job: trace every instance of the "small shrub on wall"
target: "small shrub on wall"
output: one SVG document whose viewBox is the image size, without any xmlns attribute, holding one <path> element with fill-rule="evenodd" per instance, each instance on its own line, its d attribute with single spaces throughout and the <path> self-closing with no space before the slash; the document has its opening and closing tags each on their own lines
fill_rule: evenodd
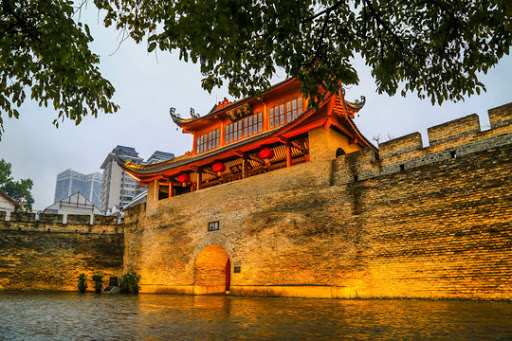
<svg viewBox="0 0 512 341">
<path fill-rule="evenodd" d="M 138 274 L 134 272 L 128 272 L 122 276 L 120 287 L 122 293 L 127 293 L 132 292 L 136 294 L 139 292 L 140 288 L 139 283 L 141 276 Z"/>
<path fill-rule="evenodd" d="M 103 280 L 101 275 L 93 275 L 92 279 L 94 282 L 95 283 L 94 288 L 96 293 L 101 293 L 103 284 Z"/>
<path fill-rule="evenodd" d="M 78 276 L 78 286 L 77 286 L 80 293 L 85 293 L 86 290 L 88 286 L 86 280 L 86 275 L 83 273 Z"/>
</svg>

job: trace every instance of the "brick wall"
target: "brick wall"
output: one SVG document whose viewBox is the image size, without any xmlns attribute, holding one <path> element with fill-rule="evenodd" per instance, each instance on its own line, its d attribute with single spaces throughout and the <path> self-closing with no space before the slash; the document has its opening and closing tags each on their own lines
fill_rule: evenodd
<svg viewBox="0 0 512 341">
<path fill-rule="evenodd" d="M 49 223 L 42 223 L 14 222 L 0 222 L 0 290 L 40 290 L 77 291 L 77 278 L 80 273 L 85 273 L 89 281 L 89 290 L 93 290 L 92 274 L 103 275 L 106 282 L 110 276 L 121 276 L 123 267 L 124 233 L 103 233 L 104 226 L 75 225 L 71 226 Z M 97 228 L 97 231 L 90 232 L 91 228 Z"/>
<path fill-rule="evenodd" d="M 44 223 L 48 223 L 61 224 L 63 221 L 63 215 L 61 214 L 40 214 L 39 217 L 39 222 Z"/>
<path fill-rule="evenodd" d="M 326 145 L 329 150 L 311 158 L 311 162 L 159 201 L 148 201 L 146 211 L 141 206 L 127 212 L 126 227 L 125 270 L 137 270 L 142 276 L 143 292 L 199 292 L 196 261 L 208 245 L 219 245 L 228 253 L 231 263 L 231 290 L 233 294 L 255 295 L 333 297 L 414 297 L 439 298 L 512 299 L 512 125 L 501 125 L 481 133 L 477 119 L 472 115 L 429 129 L 430 146 L 422 148 L 420 134 L 413 134 L 384 144 L 378 159 L 374 150 L 362 150 L 334 159 L 335 141 L 342 141 L 329 130 L 310 132 L 311 153 L 317 146 Z M 506 120 L 512 109 L 510 105 L 491 112 L 496 123 Z M 212 221 L 220 221 L 220 230 L 208 232 L 207 224 Z M 239 266 L 240 273 L 233 273 L 233 265 Z"/>
</svg>

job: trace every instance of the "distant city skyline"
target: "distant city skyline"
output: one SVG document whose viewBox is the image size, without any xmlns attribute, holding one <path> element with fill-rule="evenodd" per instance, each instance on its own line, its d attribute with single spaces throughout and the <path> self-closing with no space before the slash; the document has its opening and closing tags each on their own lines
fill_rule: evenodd
<svg viewBox="0 0 512 341">
<path fill-rule="evenodd" d="M 87 22 L 95 39 L 91 46 L 92 50 L 101 57 L 100 69 L 105 77 L 110 80 L 116 89 L 114 101 L 122 107 L 119 112 L 111 115 L 99 114 L 97 118 L 86 116 L 78 127 L 66 120 L 57 129 L 51 124 L 57 115 L 52 108 L 42 108 L 28 99 L 19 109 L 20 119 L 16 120 L 3 116 L 5 132 L 0 143 L 0 157 L 12 164 L 12 172 L 15 179 L 29 178 L 34 181 L 33 194 L 35 200 L 34 209 L 43 209 L 53 203 L 56 175 L 64 169 L 71 168 L 87 174 L 99 171 L 105 156 L 117 145 L 131 146 L 137 150 L 142 158 L 147 159 L 156 151 L 167 151 L 179 156 L 192 149 L 192 137 L 180 132 L 169 117 L 169 108 L 173 106 L 182 117 L 187 117 L 191 107 L 200 115 L 205 115 L 213 105 L 226 97 L 233 100 L 224 87 L 209 94 L 201 88 L 201 73 L 198 65 L 179 61 L 177 53 L 154 52 L 148 55 L 146 43 L 138 45 L 127 39 L 119 46 L 118 32 L 111 28 L 107 29 L 102 26 L 101 17 L 93 5 L 88 10 L 82 14 L 82 20 Z M 356 58 L 354 64 L 360 78 L 359 85 L 346 87 L 346 99 L 352 101 L 365 95 L 366 104 L 354 121 L 362 133 L 371 141 L 380 135 L 384 140 L 389 136 L 396 137 L 419 131 L 422 135 L 426 145 L 428 127 L 474 113 L 480 114 L 482 129 L 488 126 L 486 110 L 512 101 L 512 88 L 510 84 L 512 73 L 512 56 L 503 57 L 498 66 L 479 78 L 487 87 L 487 92 L 458 103 L 446 102 L 441 106 L 432 106 L 429 99 L 421 100 L 414 94 L 408 94 L 406 98 L 396 95 L 392 97 L 375 93 L 375 83 L 368 69 L 360 58 Z M 281 73 L 272 82 L 276 83 L 287 77 Z"/>
</svg>

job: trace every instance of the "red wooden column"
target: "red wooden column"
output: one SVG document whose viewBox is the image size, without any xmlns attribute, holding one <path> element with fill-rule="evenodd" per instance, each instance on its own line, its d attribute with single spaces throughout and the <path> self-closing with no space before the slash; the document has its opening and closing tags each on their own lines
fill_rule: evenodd
<svg viewBox="0 0 512 341">
<path fill-rule="evenodd" d="M 196 175 L 196 190 L 200 190 L 202 187 L 202 174 L 201 170 L 198 170 L 196 173 L 197 177 Z"/>
<path fill-rule="evenodd" d="M 169 192 L 168 196 L 169 198 L 173 196 L 173 179 L 171 178 L 168 180 L 170 181 L 169 184 Z"/>
<path fill-rule="evenodd" d="M 292 163 L 291 144 L 292 143 L 287 142 L 286 145 L 286 165 L 287 167 L 291 167 Z"/>
<path fill-rule="evenodd" d="M 242 178 L 246 178 L 248 175 L 248 161 L 246 156 L 244 155 L 243 159 L 242 160 Z"/>
</svg>

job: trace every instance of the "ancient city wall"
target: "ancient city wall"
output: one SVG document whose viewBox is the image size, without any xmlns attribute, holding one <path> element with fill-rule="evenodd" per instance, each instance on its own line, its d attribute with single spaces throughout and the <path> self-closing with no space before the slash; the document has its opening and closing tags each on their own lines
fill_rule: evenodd
<svg viewBox="0 0 512 341">
<path fill-rule="evenodd" d="M 208 293 L 208 287 L 195 285 L 198 277 L 196 259 L 209 245 L 220 245 L 227 253 L 231 262 L 231 294 L 248 295 L 331 297 L 404 297 L 492 299 L 512 299 L 512 112 L 512 104 L 490 110 L 491 130 L 481 132 L 477 116 L 473 115 L 428 129 L 430 146 L 424 148 L 418 133 L 381 144 L 378 155 L 372 150 L 365 150 L 335 158 L 334 149 L 331 157 L 314 158 L 313 151 L 327 145 L 321 129 L 310 133 L 311 162 L 159 201 L 135 208 L 128 213 L 125 229 L 125 270 L 137 270 L 142 276 L 143 292 Z M 207 225 L 217 220 L 221 226 L 218 231 L 208 231 Z"/>
<path fill-rule="evenodd" d="M 81 224 L 80 215 L 70 220 L 77 223 L 61 224 L 62 216 L 56 215 L 40 215 L 37 223 L 33 214 L 20 214 L 11 216 L 14 221 L 0 221 L 0 290 L 40 290 L 77 291 L 77 278 L 80 273 L 85 273 L 89 281 L 89 290 L 93 290 L 92 275 L 104 275 L 105 287 L 110 276 L 122 276 L 123 265 L 124 237 L 122 226 L 111 224 L 110 219 L 103 220 L 100 218 L 97 223 L 101 222 L 106 224 L 89 225 L 89 215 L 85 224 Z"/>
</svg>

